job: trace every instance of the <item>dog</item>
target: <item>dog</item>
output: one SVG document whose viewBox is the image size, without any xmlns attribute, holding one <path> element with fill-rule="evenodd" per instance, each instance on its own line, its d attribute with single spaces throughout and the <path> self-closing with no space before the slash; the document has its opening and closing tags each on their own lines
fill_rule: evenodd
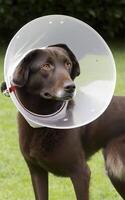
<svg viewBox="0 0 125 200">
<path fill-rule="evenodd" d="M 125 121 L 125 97 L 113 96 L 111 103 L 103 114 L 97 119 L 87 125 L 78 128 L 70 129 L 56 129 L 44 127 L 38 128 L 32 128 L 21 114 L 22 113 L 18 113 L 19 140 L 20 148 L 30 172 L 36 200 L 48 200 L 48 172 L 52 173 L 58 176 L 69 177 L 73 184 L 77 200 L 89 200 L 89 185 L 91 173 L 88 165 L 87 164 L 87 160 L 96 152 L 102 148 L 103 152 L 107 174 L 113 185 L 124 200 L 125 198 Z M 24 57 L 15 70 L 14 73 L 12 82 L 16 87 L 16 92 L 19 98 L 25 107 L 31 111 L 36 113 L 45 115 L 50 114 L 58 110 L 64 100 L 69 100 L 69 104 L 71 103 L 70 110 L 72 107 L 72 103 L 75 90 L 74 80 L 80 73 L 80 69 L 78 61 L 72 51 L 64 44 L 51 45 L 45 49 L 39 49 L 33 50 Z"/>
</svg>

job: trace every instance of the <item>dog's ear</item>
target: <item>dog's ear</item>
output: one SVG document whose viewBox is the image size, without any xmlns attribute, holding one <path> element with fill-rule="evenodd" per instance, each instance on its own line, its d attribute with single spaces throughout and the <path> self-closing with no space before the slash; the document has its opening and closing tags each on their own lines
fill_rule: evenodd
<svg viewBox="0 0 125 200">
<path fill-rule="evenodd" d="M 1 91 L 2 94 L 7 88 L 6 83 L 4 82 L 2 82 L 0 87 Z"/>
<path fill-rule="evenodd" d="M 80 72 L 80 67 L 78 62 L 75 56 L 72 51 L 71 51 L 67 45 L 63 44 L 54 44 L 56 45 L 52 45 L 49 47 L 53 47 L 53 46 L 62 48 L 67 51 L 68 54 L 73 64 L 73 68 L 71 74 L 71 78 L 74 80 L 76 76 L 79 76 Z"/>
<path fill-rule="evenodd" d="M 19 87 L 23 87 L 26 83 L 28 79 L 30 70 L 30 64 L 32 60 L 36 54 L 36 50 L 32 50 L 34 51 L 29 52 L 20 62 L 16 68 L 13 75 L 12 83 L 17 86 Z"/>
</svg>

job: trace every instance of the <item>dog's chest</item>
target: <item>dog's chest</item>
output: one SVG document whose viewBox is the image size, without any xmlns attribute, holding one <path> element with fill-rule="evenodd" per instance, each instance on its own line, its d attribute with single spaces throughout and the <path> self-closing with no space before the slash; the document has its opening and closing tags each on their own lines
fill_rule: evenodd
<svg viewBox="0 0 125 200">
<path fill-rule="evenodd" d="M 73 140 L 71 140 L 71 134 L 70 137 L 64 133 L 59 133 L 54 131 L 47 133 L 43 134 L 43 135 L 40 139 L 40 137 L 35 135 L 34 139 L 31 144 L 30 151 L 30 157 L 31 159 L 35 159 L 37 165 L 38 165 L 48 171 L 55 174 L 56 175 L 63 176 L 67 176 L 72 167 L 72 163 L 75 163 L 75 161 L 74 161 L 79 155 L 78 151 L 76 150 L 73 144 Z M 77 145 L 79 146 L 78 142 Z"/>
<path fill-rule="evenodd" d="M 56 130 L 52 129 L 46 129 L 42 128 L 44 129 L 36 132 L 36 130 L 35 129 L 35 134 L 33 136 L 29 147 L 30 149 L 30 155 L 34 155 L 36 157 L 43 158 L 45 159 L 51 155 L 55 152 L 58 151 L 63 143 L 63 142 L 66 138 L 66 135 L 62 133 L 58 133 Z"/>
<path fill-rule="evenodd" d="M 46 170 L 51 172 L 57 175 L 65 176 L 67 173 L 67 168 L 69 172 L 72 163 L 76 163 L 81 153 L 79 152 L 83 152 L 82 147 L 80 140 L 80 133 L 79 135 L 78 130 L 72 129 L 61 130 L 48 128 L 44 128 L 34 129 L 29 126 L 24 119 L 25 118 L 21 118 L 19 125 L 19 138 L 21 150 L 23 155 L 27 161 L 28 162 L 32 162 L 33 164 L 43 168 Z"/>
</svg>

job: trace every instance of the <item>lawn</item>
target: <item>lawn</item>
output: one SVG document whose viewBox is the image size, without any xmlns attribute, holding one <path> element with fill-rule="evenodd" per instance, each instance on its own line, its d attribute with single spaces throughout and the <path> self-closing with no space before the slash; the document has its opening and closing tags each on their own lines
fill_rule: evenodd
<svg viewBox="0 0 125 200">
<path fill-rule="evenodd" d="M 1 106 L 0 113 L 0 191 L 0 200 L 34 200 L 34 196 L 31 185 L 29 173 L 26 165 L 20 152 L 18 142 L 18 136 L 16 124 L 16 110 L 9 98 L 5 97 L 0 94 L 0 108 Z M 90 200 L 121 200 L 121 199 L 110 183 L 107 177 L 105 172 L 103 158 L 100 152 L 93 156 L 89 163 L 92 173 L 90 192 Z M 50 194 L 50 200 L 75 200 L 75 196 L 74 193 L 73 188 L 69 179 L 62 178 L 58 178 L 52 175 L 49 176 L 50 182 L 50 188 L 49 186 Z M 125 46 L 119 43 L 114 45 L 110 45 L 116 62 L 117 70 L 117 82 L 115 94 L 120 95 L 125 95 Z M 3 79 L 3 69 L 4 49 L 0 53 L 0 83 Z"/>
</svg>

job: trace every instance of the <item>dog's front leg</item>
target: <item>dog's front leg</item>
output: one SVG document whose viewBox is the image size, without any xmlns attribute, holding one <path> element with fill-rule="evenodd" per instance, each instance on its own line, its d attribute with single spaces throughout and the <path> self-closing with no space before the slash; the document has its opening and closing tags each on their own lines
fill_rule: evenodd
<svg viewBox="0 0 125 200">
<path fill-rule="evenodd" d="M 30 163 L 30 165 L 28 162 L 28 165 L 30 172 L 33 186 L 35 195 L 35 199 L 38 200 L 48 200 L 48 172 L 47 172 L 41 168 L 39 168 L 35 166 Z"/>
<path fill-rule="evenodd" d="M 77 199 L 78 200 L 89 200 L 89 188 L 90 174 L 90 170 L 88 166 L 87 165 L 83 167 L 83 166 L 78 165 L 78 166 L 76 170 L 72 175 L 71 178 L 75 191 Z"/>
</svg>

